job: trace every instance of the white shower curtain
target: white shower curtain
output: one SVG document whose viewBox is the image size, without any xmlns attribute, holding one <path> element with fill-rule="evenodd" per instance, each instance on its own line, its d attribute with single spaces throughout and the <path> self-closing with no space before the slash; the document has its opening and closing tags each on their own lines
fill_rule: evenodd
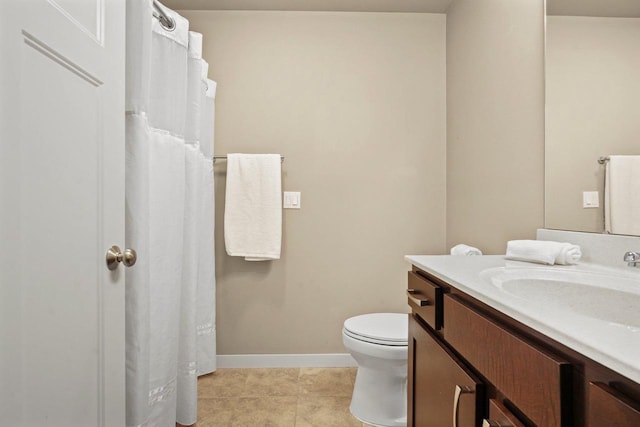
<svg viewBox="0 0 640 427">
<path fill-rule="evenodd" d="M 138 250 L 138 263 L 126 272 L 126 314 L 127 426 L 175 426 L 176 422 L 186 425 L 195 424 L 197 411 L 197 375 L 215 371 L 215 286 L 213 240 L 213 173 L 211 156 L 213 149 L 213 101 L 216 83 L 206 80 L 208 66 L 201 58 L 202 35 L 188 31 L 188 21 L 173 11 L 164 9 L 177 22 L 174 31 L 166 31 L 153 16 L 151 0 L 127 1 L 127 113 L 126 222 L 127 246 Z"/>
</svg>

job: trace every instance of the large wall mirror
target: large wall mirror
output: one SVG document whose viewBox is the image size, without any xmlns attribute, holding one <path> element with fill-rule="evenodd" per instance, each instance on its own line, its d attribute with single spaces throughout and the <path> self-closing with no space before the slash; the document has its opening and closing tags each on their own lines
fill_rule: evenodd
<svg viewBox="0 0 640 427">
<path fill-rule="evenodd" d="M 593 232 L 604 232 L 604 166 L 598 163 L 598 157 L 621 154 L 640 154 L 640 0 L 546 0 L 546 36 L 545 81 L 546 85 L 545 180 L 545 228 Z M 583 192 L 598 192 L 598 208 L 583 208 Z"/>
</svg>

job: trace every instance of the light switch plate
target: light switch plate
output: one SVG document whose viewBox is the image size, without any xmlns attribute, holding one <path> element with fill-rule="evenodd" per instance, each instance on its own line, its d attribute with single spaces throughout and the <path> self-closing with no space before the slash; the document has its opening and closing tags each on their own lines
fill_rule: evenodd
<svg viewBox="0 0 640 427">
<path fill-rule="evenodd" d="M 283 208 L 290 209 L 301 209 L 301 192 L 291 192 L 285 191 L 283 197 Z"/>
<path fill-rule="evenodd" d="M 599 195 L 598 191 L 584 191 L 583 194 L 583 208 L 595 208 L 599 207 Z"/>
</svg>

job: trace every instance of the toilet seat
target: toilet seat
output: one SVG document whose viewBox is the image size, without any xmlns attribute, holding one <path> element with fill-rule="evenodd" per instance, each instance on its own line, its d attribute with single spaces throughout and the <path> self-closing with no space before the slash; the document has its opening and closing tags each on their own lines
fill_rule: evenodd
<svg viewBox="0 0 640 427">
<path fill-rule="evenodd" d="M 373 344 L 389 346 L 408 346 L 408 315 L 396 313 L 372 313 L 353 317 L 345 320 L 343 327 L 343 333 L 352 338 L 361 341 Z"/>
</svg>

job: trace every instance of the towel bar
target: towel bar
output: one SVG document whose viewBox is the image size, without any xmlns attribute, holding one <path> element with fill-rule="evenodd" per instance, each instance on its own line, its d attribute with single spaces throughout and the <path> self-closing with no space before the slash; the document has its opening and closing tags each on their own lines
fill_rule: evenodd
<svg viewBox="0 0 640 427">
<path fill-rule="evenodd" d="M 215 161 L 218 160 L 227 160 L 227 156 L 225 155 L 214 155 L 212 161 L 213 159 L 213 163 L 217 162 Z M 285 158 L 282 154 L 280 157 L 281 158 L 281 162 L 284 162 Z"/>
</svg>

